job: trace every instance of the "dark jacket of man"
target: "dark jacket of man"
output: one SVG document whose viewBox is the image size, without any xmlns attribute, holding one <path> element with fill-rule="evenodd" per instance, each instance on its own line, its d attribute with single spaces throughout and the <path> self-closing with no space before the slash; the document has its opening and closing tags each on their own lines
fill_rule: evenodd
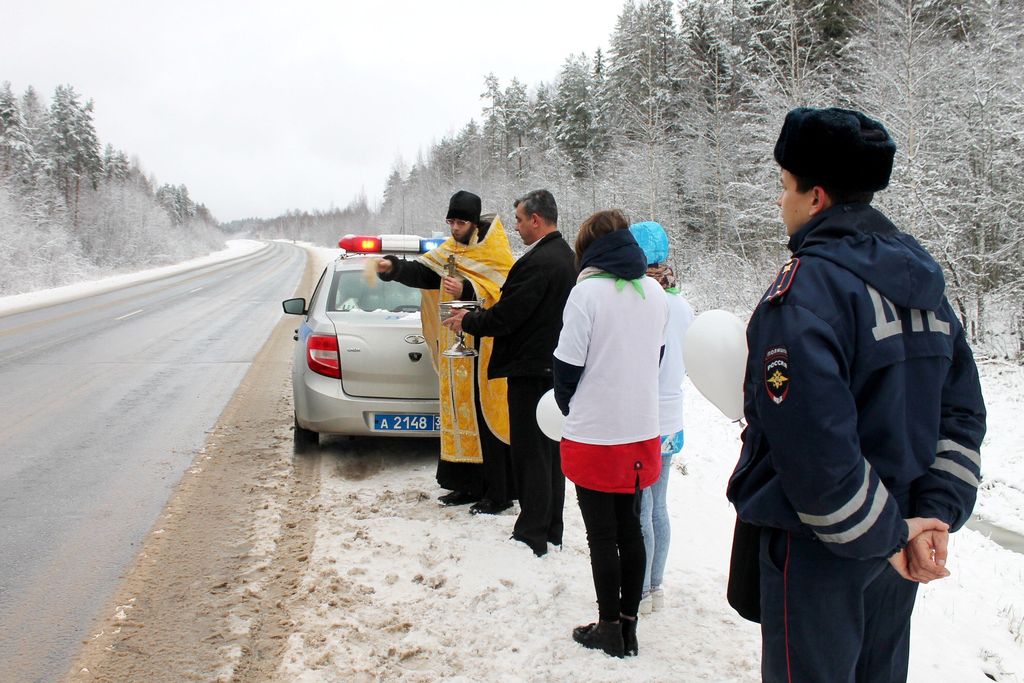
<svg viewBox="0 0 1024 683">
<path fill-rule="evenodd" d="M 865 203 L 833 206 L 812 219 L 791 237 L 789 246 L 795 257 L 755 310 L 747 328 L 748 356 L 744 391 L 747 425 L 741 457 L 727 491 L 743 521 L 819 539 L 836 556 L 860 559 L 887 557 L 906 543 L 905 517 L 939 518 L 956 531 L 971 515 L 980 478 L 980 446 L 985 432 L 986 416 L 976 366 L 962 327 L 945 296 L 941 267 L 912 237 L 897 230 L 885 216 Z"/>
<path fill-rule="evenodd" d="M 422 263 L 414 260 L 408 260 L 391 255 L 382 257 L 392 263 L 392 270 L 388 273 L 377 273 L 378 279 L 385 281 L 396 281 L 409 287 L 420 289 L 440 289 L 441 276 Z M 460 300 L 475 300 L 475 290 L 470 280 L 463 279 L 463 290 L 459 297 Z"/>
<path fill-rule="evenodd" d="M 491 309 L 468 313 L 462 320 L 463 331 L 475 336 L 493 336 L 494 340 L 488 371 L 489 378 L 512 377 L 552 377 L 552 355 L 558 341 L 565 303 L 577 276 L 573 252 L 557 230 L 544 236 L 511 267 L 499 300 Z"/>
</svg>

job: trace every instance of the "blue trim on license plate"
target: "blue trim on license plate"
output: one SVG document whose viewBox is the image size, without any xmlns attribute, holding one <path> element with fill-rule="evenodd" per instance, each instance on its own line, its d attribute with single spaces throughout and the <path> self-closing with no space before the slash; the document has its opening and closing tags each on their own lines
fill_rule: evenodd
<svg viewBox="0 0 1024 683">
<path fill-rule="evenodd" d="M 440 431 L 440 419 L 438 414 L 403 414 L 375 413 L 374 418 L 374 429 L 380 431 L 412 432 L 421 431 L 427 432 L 434 431 Z"/>
</svg>

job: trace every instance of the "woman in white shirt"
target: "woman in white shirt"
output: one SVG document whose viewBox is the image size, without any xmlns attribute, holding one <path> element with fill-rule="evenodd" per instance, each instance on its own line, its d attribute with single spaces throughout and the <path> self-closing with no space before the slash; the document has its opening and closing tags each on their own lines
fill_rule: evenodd
<svg viewBox="0 0 1024 683">
<path fill-rule="evenodd" d="M 637 654 L 636 623 L 646 562 L 639 516 L 640 490 L 651 485 L 661 473 L 658 373 L 668 314 L 665 293 L 655 280 L 645 277 L 646 260 L 620 210 L 597 211 L 581 224 L 574 247 L 581 271 L 564 309 L 562 329 L 554 356 L 555 399 L 565 416 L 561 446 L 562 467 L 566 477 L 576 484 L 577 499 L 585 523 L 599 610 L 599 621 L 574 629 L 572 638 L 581 644 L 617 656 Z"/>
</svg>

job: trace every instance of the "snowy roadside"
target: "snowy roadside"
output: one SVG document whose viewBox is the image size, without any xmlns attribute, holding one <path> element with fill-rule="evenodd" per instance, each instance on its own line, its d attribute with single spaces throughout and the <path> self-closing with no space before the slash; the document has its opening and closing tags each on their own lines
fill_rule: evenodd
<svg viewBox="0 0 1024 683">
<path fill-rule="evenodd" d="M 737 617 L 724 600 L 728 556 L 734 515 L 722 492 L 739 450 L 739 427 L 727 421 L 687 383 L 687 445 L 673 472 L 669 492 L 674 537 L 666 580 L 666 608 L 640 621 L 640 657 L 618 661 L 579 647 L 569 638 L 572 627 L 597 617 L 584 532 L 572 486 L 567 490 L 565 549 L 538 559 L 522 547 L 507 543 L 515 516 L 471 517 L 464 508 L 438 507 L 433 458 L 401 459 L 358 477 L 350 474 L 367 466 L 365 455 L 339 448 L 322 459 L 316 536 L 302 584 L 307 597 L 290 618 L 295 623 L 278 676 L 288 681 L 522 681 L 527 680 L 758 681 L 759 635 L 757 627 Z M 950 578 L 921 587 L 913 628 L 910 680 L 922 683 L 1000 680 L 1024 683 L 1024 556 L 1003 549 L 976 532 L 965 528 L 951 542 Z M 991 426 L 983 451 L 986 478 L 977 511 L 1007 529 L 1024 530 L 1020 484 L 1024 479 L 1024 434 L 1019 419 L 1024 369 L 990 362 L 981 367 Z M 317 249 L 318 258 L 329 259 L 337 250 Z"/>
<path fill-rule="evenodd" d="M 12 314 L 37 307 L 60 303 L 107 292 L 127 285 L 153 280 L 222 261 L 240 257 L 261 250 L 267 246 L 266 242 L 244 239 L 234 239 L 225 241 L 226 248 L 210 254 L 176 264 L 131 273 L 121 274 L 44 290 L 0 297 L 0 315 Z"/>
<path fill-rule="evenodd" d="M 988 416 L 988 429 L 982 449 L 982 471 L 983 479 L 974 513 L 1003 528 L 1024 537 L 1024 421 L 1020 418 L 1024 410 L 1024 367 L 998 362 L 980 363 L 980 374 Z"/>
<path fill-rule="evenodd" d="M 758 630 L 732 613 L 723 598 L 733 514 L 722 494 L 738 448 L 738 430 L 688 386 L 686 447 L 669 486 L 674 538 L 666 581 L 667 608 L 641 620 L 641 657 L 620 662 L 578 647 L 569 636 L 571 628 L 596 616 L 583 527 L 571 486 L 567 494 L 565 550 L 539 559 L 524 549 L 507 543 L 514 516 L 471 517 L 464 508 L 439 508 L 431 458 L 398 463 L 362 478 L 342 475 L 359 466 L 361 455 L 342 452 L 324 458 L 321 471 L 320 514 L 313 551 L 302 584 L 309 597 L 292 620 L 300 629 L 292 633 L 279 676 L 284 680 L 516 681 L 521 680 L 758 681 Z M 911 680 L 960 682 L 997 680 L 1024 683 L 1024 556 L 1007 551 L 967 528 L 952 538 L 951 578 L 922 587 L 914 622 Z M 688 475 L 677 471 L 685 463 Z"/>
</svg>

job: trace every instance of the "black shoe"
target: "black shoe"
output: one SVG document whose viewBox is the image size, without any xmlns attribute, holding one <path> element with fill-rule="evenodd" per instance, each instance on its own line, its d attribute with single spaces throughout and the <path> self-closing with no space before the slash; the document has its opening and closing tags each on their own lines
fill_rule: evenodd
<svg viewBox="0 0 1024 683">
<path fill-rule="evenodd" d="M 498 514 L 508 509 L 512 506 L 511 502 L 498 503 L 488 498 L 483 498 L 478 502 L 471 506 L 469 510 L 471 514 L 484 514 L 493 515 Z"/>
<path fill-rule="evenodd" d="M 611 622 L 599 621 L 599 622 L 573 628 L 573 639 L 578 643 L 590 649 L 599 649 L 612 656 L 622 658 L 625 651 L 621 624 L 617 622 Z"/>
<path fill-rule="evenodd" d="M 438 497 L 438 501 L 445 506 L 456 506 L 474 503 L 481 499 L 479 497 L 470 493 L 456 490 L 444 495 Z"/>
<path fill-rule="evenodd" d="M 624 645 L 624 652 L 625 656 L 638 656 L 637 626 L 637 618 L 630 619 L 625 617 L 620 617 L 620 621 L 622 629 L 622 634 Z"/>
</svg>

